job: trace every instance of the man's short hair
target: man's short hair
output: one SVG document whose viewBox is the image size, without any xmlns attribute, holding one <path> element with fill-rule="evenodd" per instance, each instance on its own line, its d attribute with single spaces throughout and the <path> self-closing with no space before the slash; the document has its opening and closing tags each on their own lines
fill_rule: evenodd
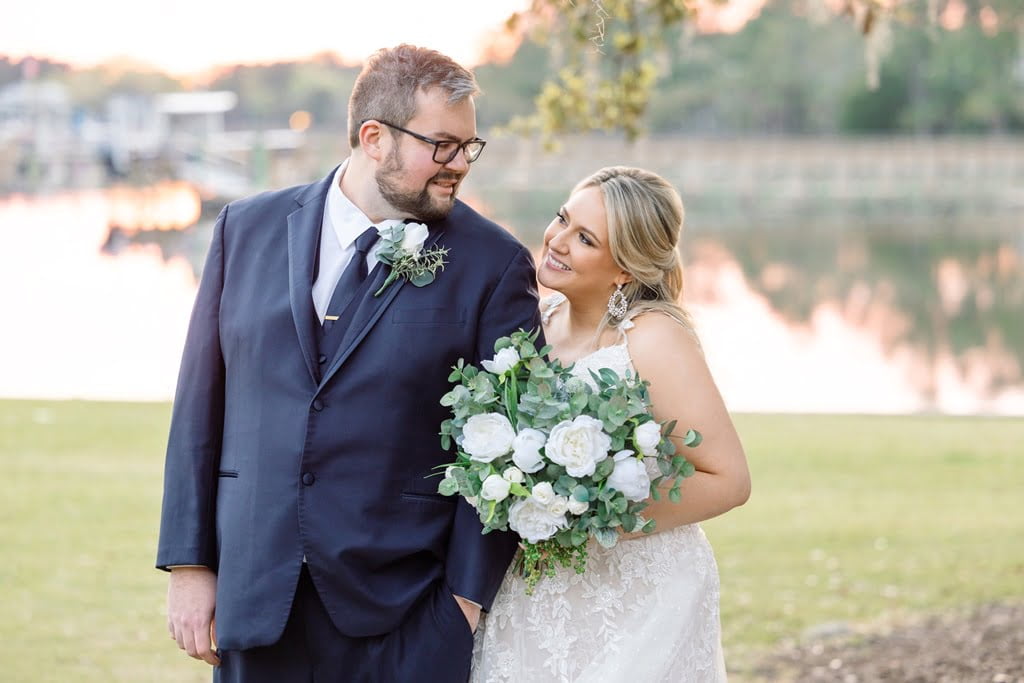
<svg viewBox="0 0 1024 683">
<path fill-rule="evenodd" d="M 398 126 L 405 126 L 417 113 L 416 93 L 438 87 L 448 94 L 448 104 L 456 104 L 479 93 L 479 88 L 472 73 L 446 56 L 434 50 L 403 44 L 395 47 L 381 49 L 370 56 L 356 80 L 349 103 L 348 122 L 350 147 L 359 147 L 359 130 L 363 121 L 370 119 L 385 121 Z"/>
</svg>

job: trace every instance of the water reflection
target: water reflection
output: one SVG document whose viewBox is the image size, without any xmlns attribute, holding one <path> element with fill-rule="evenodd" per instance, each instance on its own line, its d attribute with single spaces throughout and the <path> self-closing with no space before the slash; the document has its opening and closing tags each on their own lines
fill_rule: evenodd
<svg viewBox="0 0 1024 683">
<path fill-rule="evenodd" d="M 125 244 L 115 256 L 102 250 L 109 240 L 111 224 L 139 225 L 132 213 L 154 208 L 151 191 L 140 194 L 129 190 L 99 190 L 36 198 L 10 198 L 0 201 L 0 276 L 0 315 L 8 323 L 0 361 L 0 396 L 17 397 L 152 400 L 168 398 L 173 391 L 187 321 L 195 291 L 194 267 L 180 255 L 166 259 L 156 244 Z M 191 204 L 176 194 L 177 209 L 161 204 L 153 225 L 180 227 L 195 219 L 195 193 Z"/>
<path fill-rule="evenodd" d="M 882 225 L 817 231 L 806 227 L 768 230 L 709 229 L 691 216 L 687 237 L 687 301 L 694 314 L 712 369 L 732 410 L 742 411 L 906 413 L 928 412 L 1024 415 L 1024 321 L 1024 282 L 1019 234 L 949 229 L 938 233 Z M 185 329 L 212 223 L 222 202 L 202 199 L 186 184 L 166 183 L 147 189 L 115 189 L 42 198 L 0 200 L 0 284 L 5 290 L 0 313 L 17 323 L 18 334 L 8 335 L 0 361 L 0 396 L 166 399 L 172 395 Z M 469 199 L 479 208 L 509 225 L 536 248 L 540 232 L 563 195 L 533 197 L 513 214 L 504 209 L 501 196 L 483 193 Z"/>
</svg>

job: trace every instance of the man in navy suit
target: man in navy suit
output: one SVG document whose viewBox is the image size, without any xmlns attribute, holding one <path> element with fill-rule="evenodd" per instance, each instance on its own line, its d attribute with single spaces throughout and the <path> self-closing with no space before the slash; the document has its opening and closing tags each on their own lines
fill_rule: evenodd
<svg viewBox="0 0 1024 683">
<path fill-rule="evenodd" d="M 232 202 L 218 218 L 189 327 L 170 428 L 157 567 L 169 570 L 168 614 L 170 634 L 189 655 L 215 665 L 215 681 L 466 681 L 469 672 L 473 632 L 481 609 L 491 605 L 517 543 L 512 534 L 482 534 L 478 516 L 464 500 L 437 495 L 434 468 L 454 457 L 439 448 L 448 370 L 460 357 L 475 363 L 492 356 L 494 340 L 515 330 L 539 328 L 533 263 L 528 251 L 509 234 L 456 199 L 460 184 L 485 145 L 476 135 L 474 96 L 478 91 L 472 74 L 438 52 L 404 45 L 371 56 L 356 83 L 349 104 L 350 157 L 322 181 Z M 411 219 L 427 226 L 405 225 L 407 249 L 447 249 L 446 264 L 427 285 L 400 276 L 375 296 L 392 271 L 375 256 L 378 228 L 390 229 Z"/>
</svg>

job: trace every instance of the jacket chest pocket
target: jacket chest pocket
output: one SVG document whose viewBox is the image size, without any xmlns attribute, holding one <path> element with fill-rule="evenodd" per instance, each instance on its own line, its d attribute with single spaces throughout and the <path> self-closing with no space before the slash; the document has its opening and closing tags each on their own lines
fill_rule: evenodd
<svg viewBox="0 0 1024 683">
<path fill-rule="evenodd" d="M 465 324 L 465 309 L 451 307 L 439 308 L 441 307 L 427 308 L 417 307 L 415 308 L 396 308 L 392 315 L 392 323 L 398 325 L 418 325 L 422 326 L 441 325 L 449 325 L 460 326 Z"/>
</svg>

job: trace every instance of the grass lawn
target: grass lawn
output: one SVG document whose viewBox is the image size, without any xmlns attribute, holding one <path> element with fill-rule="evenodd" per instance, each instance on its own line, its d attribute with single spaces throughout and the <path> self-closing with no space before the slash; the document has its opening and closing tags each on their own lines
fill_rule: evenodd
<svg viewBox="0 0 1024 683">
<path fill-rule="evenodd" d="M 754 493 L 748 505 L 704 526 L 720 560 L 725 647 L 731 668 L 742 670 L 761 650 L 823 622 L 871 623 L 1002 598 L 1022 597 L 1024 582 L 1024 516 L 1020 509 L 1024 484 L 1024 420 L 738 415 L 737 419 L 754 474 Z M 164 618 L 165 575 L 153 569 L 159 511 L 163 450 L 169 416 L 167 404 L 0 401 L 0 460 L 4 494 L 0 499 L 0 605 L 0 678 L 6 681 L 209 681 L 209 668 L 180 653 L 167 635 Z"/>
<path fill-rule="evenodd" d="M 760 415 L 741 415 L 736 418 L 752 470 L 753 494 L 747 505 L 703 526 L 715 548 L 721 573 L 723 637 L 729 669 L 743 671 L 760 649 L 828 622 L 845 622 L 852 626 L 888 623 L 950 607 L 963 607 L 993 600 L 1024 599 L 1024 419 Z"/>
</svg>

